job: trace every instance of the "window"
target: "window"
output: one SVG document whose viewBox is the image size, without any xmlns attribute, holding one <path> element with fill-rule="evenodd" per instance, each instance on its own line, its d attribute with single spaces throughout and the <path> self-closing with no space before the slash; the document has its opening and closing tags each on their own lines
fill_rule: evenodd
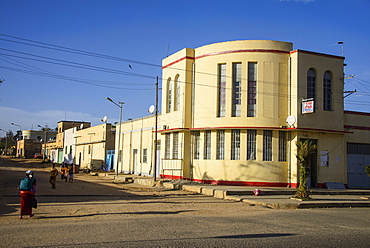
<svg viewBox="0 0 370 248">
<path fill-rule="evenodd" d="M 285 162 L 286 160 L 286 132 L 282 131 L 279 131 L 279 158 L 278 158 L 280 162 Z"/>
<path fill-rule="evenodd" d="M 247 130 L 247 160 L 256 160 L 256 136 L 257 132 L 258 131 L 250 129 L 252 130 Z"/>
<path fill-rule="evenodd" d="M 218 160 L 222 160 L 224 159 L 224 155 L 225 149 L 224 150 L 225 144 L 225 131 L 223 130 L 218 130 L 217 133 L 217 150 L 216 159 Z"/>
<path fill-rule="evenodd" d="M 143 163 L 147 163 L 147 149 L 143 149 L 143 159 L 142 157 Z"/>
<path fill-rule="evenodd" d="M 176 133 L 173 133 L 173 142 L 172 147 L 173 145 L 172 154 L 172 159 L 178 159 L 178 132 L 174 132 Z"/>
<path fill-rule="evenodd" d="M 257 80 L 257 63 L 255 62 L 248 62 L 248 88 L 247 92 L 248 96 L 247 113 L 247 117 L 255 117 L 256 115 L 256 108 Z"/>
<path fill-rule="evenodd" d="M 72 154 L 72 145 L 70 145 L 69 154 Z"/>
<path fill-rule="evenodd" d="M 226 103 L 226 64 L 220 64 L 218 70 L 218 117 L 225 117 Z"/>
<path fill-rule="evenodd" d="M 180 106 L 180 90 L 179 75 L 176 75 L 174 83 L 174 92 L 175 90 L 174 97 L 175 97 L 174 104 L 174 111 L 178 111 Z"/>
<path fill-rule="evenodd" d="M 199 159 L 200 153 L 200 131 L 195 131 L 193 132 L 194 144 L 194 159 Z"/>
<path fill-rule="evenodd" d="M 323 110 L 328 111 L 332 110 L 332 76 L 330 72 L 326 71 L 324 74 L 323 91 Z"/>
<path fill-rule="evenodd" d="M 313 69 L 309 69 L 307 73 L 307 99 L 311 99 L 315 100 L 316 84 L 316 74 L 314 70 Z"/>
<path fill-rule="evenodd" d="M 233 63 L 233 76 L 232 95 L 233 93 L 232 102 L 232 117 L 239 117 L 241 114 L 241 92 L 242 88 L 241 81 L 241 63 Z"/>
<path fill-rule="evenodd" d="M 119 150 L 118 155 L 118 162 L 122 162 L 122 150 Z"/>
<path fill-rule="evenodd" d="M 204 157 L 205 161 L 207 159 L 211 159 L 211 130 L 206 130 L 204 136 L 205 134 L 204 143 Z"/>
<path fill-rule="evenodd" d="M 171 112 L 172 104 L 172 85 L 171 78 L 168 78 L 167 83 L 167 110 L 166 108 L 167 112 L 167 113 Z"/>
<path fill-rule="evenodd" d="M 170 159 L 170 133 L 166 133 L 165 136 L 165 159 Z"/>
<path fill-rule="evenodd" d="M 264 130 L 263 135 L 263 161 L 272 161 L 272 131 L 270 130 Z"/>
<path fill-rule="evenodd" d="M 231 160 L 239 160 L 240 158 L 240 130 L 232 130 L 232 134 L 231 139 L 232 137 L 231 144 Z"/>
<path fill-rule="evenodd" d="M 88 154 L 92 153 L 91 152 L 91 145 L 88 145 Z M 66 149 L 67 151 L 67 146 Z"/>
</svg>

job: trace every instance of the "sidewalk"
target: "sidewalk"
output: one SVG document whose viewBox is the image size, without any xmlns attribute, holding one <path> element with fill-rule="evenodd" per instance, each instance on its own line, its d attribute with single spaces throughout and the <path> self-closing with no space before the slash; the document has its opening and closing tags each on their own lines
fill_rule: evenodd
<svg viewBox="0 0 370 248">
<path fill-rule="evenodd" d="M 178 181 L 166 181 L 160 179 L 155 183 L 152 177 L 146 177 L 134 175 L 119 174 L 117 178 L 114 174 L 108 173 L 96 173 L 100 176 L 107 176 L 119 181 L 129 181 L 144 185 L 154 186 L 158 184 L 167 188 L 174 189 L 180 189 L 205 195 L 222 199 L 243 202 L 252 205 L 260 205 L 271 208 L 278 209 L 292 209 L 315 208 L 341 208 L 364 207 L 370 207 L 370 189 L 359 190 L 355 189 L 327 189 L 319 188 L 311 189 L 311 196 L 312 200 L 304 201 L 300 201 L 296 199 L 291 199 L 296 190 L 291 188 L 265 187 L 258 187 L 261 191 L 261 195 L 257 196 L 253 196 L 253 191 L 256 187 L 200 184 L 184 180 Z"/>
</svg>

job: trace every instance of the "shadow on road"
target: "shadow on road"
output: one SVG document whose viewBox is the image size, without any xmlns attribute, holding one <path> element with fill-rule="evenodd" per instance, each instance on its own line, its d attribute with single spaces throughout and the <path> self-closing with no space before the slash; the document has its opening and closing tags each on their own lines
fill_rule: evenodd
<svg viewBox="0 0 370 248">
<path fill-rule="evenodd" d="M 19 205 L 19 193 L 17 188 L 21 179 L 25 176 L 25 171 L 30 169 L 34 171 L 35 176 L 37 183 L 37 190 L 36 197 L 40 205 L 44 204 L 67 203 L 84 203 L 101 201 L 130 200 L 134 200 L 139 201 L 154 198 L 158 199 L 157 196 L 148 194 L 144 195 L 130 193 L 125 190 L 123 184 L 114 184 L 113 181 L 105 178 L 94 177 L 87 174 L 76 174 L 73 183 L 63 182 L 58 175 L 56 189 L 52 189 L 49 180 L 50 172 L 49 174 L 50 165 L 46 165 L 41 163 L 24 163 L 24 159 L 17 162 L 13 160 L 0 158 L 0 194 L 1 198 L 0 203 L 0 215 L 16 212 Z"/>
</svg>

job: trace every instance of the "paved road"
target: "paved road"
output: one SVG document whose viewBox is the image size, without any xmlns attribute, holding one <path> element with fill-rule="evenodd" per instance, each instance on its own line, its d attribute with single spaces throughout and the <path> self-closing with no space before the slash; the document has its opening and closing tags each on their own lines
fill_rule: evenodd
<svg viewBox="0 0 370 248">
<path fill-rule="evenodd" d="M 47 181 L 48 174 L 45 168 L 35 169 L 38 186 L 39 207 L 35 212 L 35 218 L 18 220 L 19 198 L 15 188 L 23 174 L 25 165 L 17 164 L 8 164 L 0 160 L 1 199 L 0 212 L 0 247 L 369 247 L 370 239 L 370 209 L 328 209 L 282 210 L 269 209 L 258 206 L 251 206 L 245 203 L 228 201 L 181 191 L 169 191 L 164 189 L 150 188 L 132 184 L 113 184 L 109 179 L 89 176 L 85 174 L 78 174 L 73 184 L 63 183 L 58 180 L 57 190 L 52 190 Z"/>
</svg>

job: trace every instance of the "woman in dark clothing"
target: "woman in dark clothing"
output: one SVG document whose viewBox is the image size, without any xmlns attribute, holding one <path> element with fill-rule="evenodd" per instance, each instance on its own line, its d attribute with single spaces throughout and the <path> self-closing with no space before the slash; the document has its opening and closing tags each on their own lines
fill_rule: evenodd
<svg viewBox="0 0 370 248">
<path fill-rule="evenodd" d="M 19 189 L 20 193 L 20 214 L 19 219 L 23 219 L 23 215 L 29 215 L 29 218 L 33 216 L 32 212 L 31 201 L 34 196 L 36 192 L 36 180 L 34 177 L 33 171 L 27 171 L 26 173 L 26 177 L 21 181 Z"/>
</svg>

